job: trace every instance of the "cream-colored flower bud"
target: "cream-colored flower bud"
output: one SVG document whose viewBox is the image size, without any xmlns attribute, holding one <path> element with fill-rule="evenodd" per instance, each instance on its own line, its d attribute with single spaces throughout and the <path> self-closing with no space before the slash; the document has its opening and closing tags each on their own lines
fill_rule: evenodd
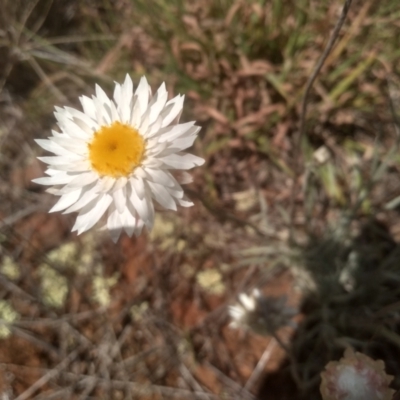
<svg viewBox="0 0 400 400">
<path fill-rule="evenodd" d="M 389 384 L 393 380 L 393 376 L 387 375 L 385 371 L 385 363 L 381 360 L 376 361 L 365 355 L 348 348 L 345 352 L 344 357 L 337 362 L 333 361 L 328 363 L 321 375 L 322 380 L 320 388 L 323 400 L 391 400 L 395 391 L 389 388 Z"/>
</svg>

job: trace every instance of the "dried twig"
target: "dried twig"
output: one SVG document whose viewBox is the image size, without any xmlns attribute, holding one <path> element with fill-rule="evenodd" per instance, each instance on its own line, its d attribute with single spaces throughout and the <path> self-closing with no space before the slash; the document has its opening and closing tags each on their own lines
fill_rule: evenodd
<svg viewBox="0 0 400 400">
<path fill-rule="evenodd" d="M 286 343 L 284 343 L 282 339 L 277 335 L 278 334 L 274 332 L 273 337 L 276 341 L 286 353 L 289 359 L 290 363 L 290 370 L 293 378 L 299 390 L 304 390 L 304 385 L 300 377 L 297 365 L 296 360 L 293 353 Z"/>
<path fill-rule="evenodd" d="M 39 204 L 34 204 L 30 205 L 25 208 L 20 210 L 13 214 L 5 218 L 0 218 L 0 230 L 4 227 L 10 227 L 17 222 L 22 219 L 36 212 L 41 211 L 47 208 L 47 204 L 43 204 L 43 202 Z"/>
<path fill-rule="evenodd" d="M 12 367 L 29 371 L 35 371 L 45 373 L 45 374 L 38 382 L 43 379 L 43 384 L 48 382 L 52 377 L 59 375 L 64 379 L 74 381 L 79 387 L 81 383 L 86 387 L 88 383 L 93 382 L 98 386 L 105 388 L 109 388 L 122 390 L 128 387 L 137 395 L 146 395 L 159 394 L 166 396 L 177 398 L 192 399 L 218 400 L 219 396 L 210 393 L 193 391 L 184 389 L 152 384 L 144 384 L 133 382 L 129 382 L 113 379 L 110 380 L 88 375 L 64 371 L 64 370 L 77 354 L 74 353 L 80 350 L 75 350 L 69 356 L 53 369 L 40 368 L 23 366 L 9 363 L 0 363 L 0 366 L 5 367 Z M 23 394 L 27 392 L 27 391 L 14 400 L 20 400 L 30 398 Z M 254 400 L 254 397 L 250 395 L 253 400 Z M 46 378 L 46 382 L 44 382 L 44 378 Z M 80 379 L 80 383 L 76 381 Z M 32 390 L 29 395 L 33 393 Z M 229 400 L 231 397 L 227 397 Z M 23 395 L 26 397 L 21 397 Z"/>
<path fill-rule="evenodd" d="M 400 89 L 398 81 L 395 88 L 394 80 L 388 75 L 386 79 L 387 80 L 388 94 L 388 99 L 393 120 L 394 124 L 394 128 L 397 136 L 396 145 L 398 148 L 400 139 L 400 119 L 399 112 L 396 110 L 399 108 L 400 98 Z"/>
<path fill-rule="evenodd" d="M 223 209 L 219 207 L 214 206 L 210 201 L 203 196 L 197 192 L 186 187 L 186 191 L 189 195 L 189 196 L 197 198 L 209 212 L 215 216 L 221 221 L 231 221 L 237 225 L 242 227 L 247 226 L 254 230 L 256 234 L 260 237 L 266 237 L 266 236 L 270 237 L 275 238 L 272 234 L 268 234 L 262 231 L 255 225 L 251 222 L 247 220 L 243 220 L 230 213 Z"/>
<path fill-rule="evenodd" d="M 341 13 L 326 47 L 316 65 L 307 82 L 302 102 L 300 118 L 299 136 L 296 148 L 300 154 L 302 140 L 305 130 L 305 123 L 307 108 L 308 97 L 313 84 L 317 77 L 322 67 L 333 47 L 347 16 L 352 0 L 345 0 L 345 2 Z M 294 178 L 291 192 L 290 209 L 290 220 L 289 243 L 293 243 L 293 237 L 295 209 L 295 199 L 298 186 L 297 182 L 301 174 L 302 170 L 299 164 L 296 169 L 296 175 Z M 297 160 L 301 160 L 299 156 Z"/>
<path fill-rule="evenodd" d="M 186 365 L 182 362 L 179 367 L 179 371 L 181 374 L 183 378 L 195 391 L 200 392 L 206 392 L 192 374 L 190 370 L 186 367 Z"/>
<path fill-rule="evenodd" d="M 78 356 L 80 349 L 76 349 L 69 354 L 65 359 L 54 368 L 49 371 L 32 385 L 14 400 L 24 400 L 30 398 L 33 393 L 61 372 L 64 369 Z"/>
<path fill-rule="evenodd" d="M 300 117 L 299 140 L 299 145 L 301 144 L 301 140 L 305 130 L 305 122 L 307 107 L 308 97 L 313 84 L 319 73 L 323 65 L 332 49 L 335 42 L 344 23 L 348 13 L 352 0 L 345 0 L 345 3 L 343 7 L 342 12 L 338 20 L 327 45 L 319 60 L 312 73 L 308 80 L 303 98 L 301 112 Z"/>
<path fill-rule="evenodd" d="M 42 340 L 36 337 L 32 334 L 22 329 L 17 328 L 13 325 L 11 328 L 13 334 L 24 339 L 25 340 L 33 344 L 34 344 L 44 351 L 54 360 L 60 359 L 59 358 L 59 354 L 56 348 Z"/>
<path fill-rule="evenodd" d="M 263 371 L 266 364 L 270 358 L 272 353 L 275 348 L 277 343 L 275 339 L 273 337 L 269 342 L 264 352 L 246 383 L 243 389 L 250 390 L 254 384 L 258 379 Z"/>
<path fill-rule="evenodd" d="M 225 374 L 209 362 L 204 363 L 209 367 L 224 384 L 229 388 L 231 388 L 234 393 L 240 393 L 240 399 L 252 400 L 256 400 L 255 396 L 252 395 L 246 388 L 242 388 L 239 384 L 230 378 Z"/>
</svg>

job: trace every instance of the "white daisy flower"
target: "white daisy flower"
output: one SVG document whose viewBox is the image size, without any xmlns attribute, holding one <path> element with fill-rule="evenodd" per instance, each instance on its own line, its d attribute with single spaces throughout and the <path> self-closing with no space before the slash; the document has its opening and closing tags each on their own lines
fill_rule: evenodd
<svg viewBox="0 0 400 400">
<path fill-rule="evenodd" d="M 103 228 L 109 230 L 114 241 L 117 241 L 123 229 L 129 236 L 140 234 L 144 225 L 151 231 L 154 220 L 154 209 L 153 200 L 166 209 L 176 210 L 178 204 L 186 208 L 194 204 L 185 197 L 181 184 L 191 182 L 190 176 L 185 171 L 179 184 L 172 174 L 170 170 L 187 170 L 204 163 L 204 159 L 181 151 L 192 145 L 200 129 L 194 122 L 178 124 L 183 105 L 184 97 L 179 95 L 167 102 L 168 96 L 164 82 L 153 97 L 146 78 L 142 77 L 134 93 L 132 79 L 127 75 L 124 83 L 115 85 L 113 100 L 108 97 L 100 87 L 96 84 L 96 94 L 90 98 L 85 96 L 79 97 L 84 112 L 68 107 L 61 108 L 57 107 L 55 114 L 61 133 L 52 130 L 52 137 L 35 140 L 42 148 L 55 154 L 55 156 L 38 158 L 48 164 L 47 177 L 35 179 L 35 183 L 53 186 L 46 191 L 61 197 L 49 212 L 63 211 L 63 213 L 79 212 L 72 230 L 80 234 L 90 229 L 107 214 L 106 222 Z"/>
</svg>

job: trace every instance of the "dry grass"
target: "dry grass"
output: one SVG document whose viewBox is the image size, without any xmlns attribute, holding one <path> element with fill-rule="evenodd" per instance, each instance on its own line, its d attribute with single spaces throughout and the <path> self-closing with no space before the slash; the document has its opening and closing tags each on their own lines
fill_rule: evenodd
<svg viewBox="0 0 400 400">
<path fill-rule="evenodd" d="M 328 361 L 339 358 L 346 344 L 386 362 L 387 370 L 396 377 L 392 387 L 400 388 L 398 361 L 400 347 L 398 303 L 400 220 L 398 216 L 400 81 L 397 62 L 400 52 L 397 2 L 353 1 L 345 26 L 311 91 L 303 141 L 298 148 L 301 101 L 307 81 L 340 13 L 342 3 L 313 1 L 141 0 L 94 1 L 2 0 L 0 7 L 0 282 L 0 393 L 7 398 L 61 399 L 262 398 L 318 398 L 319 374 Z M 194 171 L 195 180 L 188 192 L 197 205 L 176 215 L 161 213 L 154 232 L 135 240 L 124 237 L 116 247 L 106 237 L 89 235 L 77 238 L 70 233 L 71 219 L 47 213 L 52 200 L 29 181 L 43 172 L 33 138 L 45 137 L 54 124 L 53 105 L 77 105 L 78 94 L 91 94 L 97 81 L 110 90 L 114 80 L 120 81 L 127 71 L 135 79 L 145 73 L 154 87 L 165 79 L 170 94 L 185 93 L 188 105 L 184 119 L 194 118 L 204 127 L 195 151 L 207 159 L 206 167 Z M 269 296 L 288 294 L 293 303 L 303 302 L 297 329 L 277 332 L 290 353 L 291 369 L 280 363 L 286 355 L 271 338 L 228 330 L 226 308 L 240 292 L 258 286 Z M 290 197 L 294 179 L 299 190 Z M 292 387 L 294 370 L 299 388 Z M 289 234 L 296 240 L 288 245 Z"/>
</svg>

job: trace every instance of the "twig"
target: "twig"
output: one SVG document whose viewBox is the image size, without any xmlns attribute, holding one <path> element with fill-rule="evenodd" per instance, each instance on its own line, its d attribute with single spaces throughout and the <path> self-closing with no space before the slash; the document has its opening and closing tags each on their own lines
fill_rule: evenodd
<svg viewBox="0 0 400 400">
<path fill-rule="evenodd" d="M 42 203 L 40 204 L 36 204 L 30 205 L 23 209 L 18 211 L 12 215 L 5 218 L 0 218 L 0 229 L 1 229 L 6 226 L 6 227 L 10 227 L 17 222 L 22 219 L 38 211 L 42 211 L 47 205 Z"/>
<path fill-rule="evenodd" d="M 270 235 L 262 231 L 255 225 L 251 221 L 243 220 L 230 213 L 219 207 L 215 207 L 211 202 L 202 196 L 197 192 L 186 187 L 186 191 L 189 195 L 189 196 L 197 198 L 209 212 L 215 216 L 220 220 L 224 221 L 232 221 L 237 225 L 241 227 L 247 226 L 254 230 L 256 234 L 260 237 L 272 236 L 274 239 L 273 235 Z"/>
<path fill-rule="evenodd" d="M 40 393 L 39 395 L 31 399 L 33 400 L 50 400 L 54 399 L 58 400 L 61 399 L 71 398 L 73 393 L 73 388 L 71 387 L 67 387 L 56 391 L 55 392 L 50 390 L 49 391 L 44 393 Z"/>
<path fill-rule="evenodd" d="M 380 325 L 377 329 L 377 333 L 384 338 L 394 344 L 399 348 L 400 348 L 400 336 L 394 332 L 382 325 Z"/>
<path fill-rule="evenodd" d="M 225 374 L 209 362 L 205 362 L 205 363 L 209 368 L 213 370 L 216 375 L 221 379 L 227 387 L 231 388 L 233 392 L 239 393 L 240 397 L 240 399 L 255 400 L 256 400 L 255 396 L 252 395 L 246 388 L 242 387 L 236 382 L 230 378 Z"/>
<path fill-rule="evenodd" d="M 130 336 L 133 329 L 130 325 L 125 326 L 118 338 L 117 337 L 113 325 L 109 320 L 110 326 L 114 339 L 114 343 L 110 349 L 111 356 L 113 360 L 117 357 L 119 362 L 123 361 L 121 349 L 124 343 Z M 127 369 L 122 365 L 124 367 L 119 370 L 124 381 L 129 381 L 129 373 Z M 133 395 L 129 387 L 127 387 L 125 391 L 125 400 L 133 400 Z"/>
<path fill-rule="evenodd" d="M 82 392 L 78 398 L 78 400 L 84 400 L 88 398 L 88 397 L 96 387 L 96 382 L 95 378 L 91 377 L 88 377 L 79 382 L 74 385 L 76 387 L 84 387 L 84 388 Z"/>
<path fill-rule="evenodd" d="M 57 99 L 59 101 L 63 103 L 67 103 L 68 101 L 67 97 L 53 84 L 51 80 L 44 71 L 39 64 L 35 59 L 35 58 L 29 56 L 27 59 L 28 63 L 30 64 L 32 68 L 42 80 L 43 82 L 50 90 Z"/>
<path fill-rule="evenodd" d="M 177 398 L 184 398 L 185 400 L 194 399 L 217 400 L 221 397 L 214 394 L 203 392 L 192 391 L 184 389 L 152 384 L 145 384 L 133 382 L 126 382 L 114 379 L 109 380 L 100 378 L 96 376 L 91 376 L 84 374 L 74 373 L 66 371 L 62 371 L 69 365 L 60 365 L 68 360 L 66 359 L 54 369 L 41 368 L 24 366 L 10 363 L 0 363 L 0 367 L 15 368 L 46 373 L 41 379 L 48 375 L 51 375 L 50 379 L 59 374 L 64 379 L 75 381 L 81 379 L 80 383 L 84 383 L 86 387 L 88 382 L 95 382 L 96 385 L 108 388 L 123 389 L 128 386 L 133 392 L 139 395 L 143 395 L 160 394 L 166 396 Z M 15 399 L 16 400 L 28 399 L 28 397 L 20 398 L 25 392 Z M 69 362 L 74 361 L 71 358 Z M 78 382 L 76 386 L 80 386 Z M 227 399 L 231 399 L 231 397 L 227 397 Z M 75 351 L 69 355 L 71 356 Z"/>
<path fill-rule="evenodd" d="M 302 140 L 305 130 L 305 122 L 307 110 L 308 97 L 313 84 L 315 81 L 322 67 L 333 47 L 347 16 L 352 0 L 345 0 L 341 14 L 336 24 L 326 47 L 316 65 L 307 82 L 302 102 L 300 117 L 299 135 L 296 148 L 299 154 L 300 153 Z M 294 224 L 295 204 L 296 192 L 298 187 L 297 182 L 301 174 L 301 169 L 298 164 L 292 186 L 290 206 L 290 218 L 289 243 L 293 243 L 293 230 Z"/>
<path fill-rule="evenodd" d="M 388 97 L 391 113 L 393 118 L 394 126 L 396 133 L 397 138 L 396 139 L 396 147 L 400 146 L 399 145 L 400 137 L 400 119 L 396 110 L 396 106 L 398 106 L 395 102 L 393 98 L 394 97 L 393 93 L 394 91 L 391 84 L 390 80 L 387 76 L 386 78 L 388 90 Z M 397 88 L 396 91 L 397 103 L 399 103 L 399 90 L 400 88 Z"/>
<path fill-rule="evenodd" d="M 62 324 L 65 322 L 72 322 L 76 323 L 80 321 L 85 321 L 85 320 L 94 318 L 95 316 L 103 314 L 106 310 L 107 307 L 101 306 L 96 309 L 82 312 L 74 314 L 65 314 L 57 319 L 51 318 L 36 318 L 35 320 L 25 319 L 21 319 L 13 323 L 13 325 L 18 327 L 25 328 L 37 327 L 50 326 L 57 326 Z M 35 298 L 27 294 L 29 300 L 35 300 Z"/>
<path fill-rule="evenodd" d="M 301 144 L 301 140 L 304 133 L 305 127 L 305 122 L 307 107 L 308 98 L 311 88 L 321 69 L 328 56 L 332 49 L 335 42 L 344 23 L 351 4 L 353 0 L 346 0 L 342 10 L 339 20 L 338 20 L 327 45 L 312 73 L 308 80 L 303 98 L 300 118 L 299 139 L 299 145 Z"/>
<path fill-rule="evenodd" d="M 276 346 L 277 342 L 275 338 L 272 338 L 269 342 L 265 350 L 253 371 L 251 375 L 247 381 L 243 389 L 250 390 L 254 384 L 258 379 L 260 375 L 263 371 L 266 364 L 270 358 L 272 352 Z"/>
<path fill-rule="evenodd" d="M 296 360 L 291 350 L 276 333 L 275 334 L 274 332 L 273 337 L 276 341 L 286 353 L 289 359 L 290 363 L 290 370 L 293 378 L 299 390 L 305 389 L 304 388 L 304 386 L 299 374 L 296 363 Z"/>
<path fill-rule="evenodd" d="M 183 378 L 195 391 L 200 392 L 205 392 L 205 391 L 195 378 L 190 371 L 183 362 L 179 365 L 179 370 Z"/>
<path fill-rule="evenodd" d="M 48 372 L 38 380 L 25 391 L 14 400 L 25 400 L 32 397 L 31 396 L 34 392 L 44 385 L 49 381 L 56 376 L 72 362 L 78 355 L 80 350 L 76 349 L 69 354 L 66 358 L 53 369 Z"/>
<path fill-rule="evenodd" d="M 134 392 L 138 395 L 146 395 L 158 393 L 165 396 L 173 396 L 174 398 L 195 399 L 204 399 L 208 400 L 213 399 L 218 400 L 219 396 L 211 394 L 204 392 L 199 392 L 187 390 L 183 389 L 149 384 L 151 385 L 140 384 L 132 382 L 126 382 L 118 380 L 107 380 L 95 377 L 96 382 L 99 386 L 108 387 L 108 386 L 119 389 L 123 389 L 128 387 Z M 66 376 L 70 376 L 76 375 L 69 373 L 65 373 Z"/>
<path fill-rule="evenodd" d="M 7 290 L 13 293 L 17 296 L 21 296 L 21 297 L 30 301 L 35 302 L 36 298 L 28 293 L 24 290 L 1 274 L 0 275 L 0 286 L 4 286 Z"/>
<path fill-rule="evenodd" d="M 18 328 L 14 326 L 10 326 L 11 331 L 17 336 L 18 336 L 28 341 L 33 344 L 34 344 L 43 350 L 46 351 L 49 356 L 54 360 L 58 360 L 59 358 L 59 354 L 55 348 L 46 342 L 39 339 L 38 338 L 22 329 Z"/>
<path fill-rule="evenodd" d="M 122 368 L 128 368 L 126 367 L 132 368 L 139 362 L 149 355 L 150 355 L 162 349 L 162 347 L 160 346 L 155 346 L 151 348 L 129 357 L 125 359 L 124 360 L 114 364 L 113 367 L 116 371 L 118 371 Z"/>
</svg>

